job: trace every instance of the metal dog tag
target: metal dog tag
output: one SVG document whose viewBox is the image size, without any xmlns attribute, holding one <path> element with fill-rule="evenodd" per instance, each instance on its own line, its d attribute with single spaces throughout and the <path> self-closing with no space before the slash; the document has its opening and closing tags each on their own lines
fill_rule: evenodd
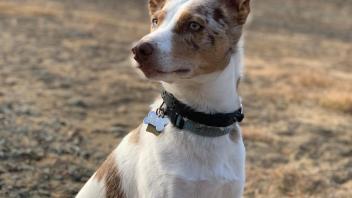
<svg viewBox="0 0 352 198">
<path fill-rule="evenodd" d="M 146 129 L 146 131 L 155 135 L 155 136 L 159 136 L 161 133 L 162 132 L 158 132 L 154 126 L 150 124 L 149 123 Z"/>
<path fill-rule="evenodd" d="M 156 112 L 150 111 L 146 117 L 144 119 L 144 123 L 147 124 L 148 124 L 147 131 L 152 133 L 156 135 L 160 135 L 165 128 L 165 127 L 169 122 L 168 118 L 165 118 L 157 115 Z"/>
</svg>

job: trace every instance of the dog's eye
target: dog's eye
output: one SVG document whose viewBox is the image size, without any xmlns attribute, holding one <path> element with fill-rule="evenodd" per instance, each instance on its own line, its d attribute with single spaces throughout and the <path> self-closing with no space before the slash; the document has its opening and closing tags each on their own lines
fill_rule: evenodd
<svg viewBox="0 0 352 198">
<path fill-rule="evenodd" d="M 158 25 L 158 19 L 157 18 L 153 18 L 152 21 L 152 26 L 155 27 Z"/>
<path fill-rule="evenodd" d="M 196 22 L 190 22 L 189 25 L 189 29 L 194 32 L 200 31 L 203 27 L 203 26 Z"/>
</svg>

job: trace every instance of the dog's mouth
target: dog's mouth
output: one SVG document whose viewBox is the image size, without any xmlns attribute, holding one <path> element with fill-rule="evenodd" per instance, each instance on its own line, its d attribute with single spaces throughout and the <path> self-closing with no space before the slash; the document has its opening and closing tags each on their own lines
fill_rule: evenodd
<svg viewBox="0 0 352 198">
<path fill-rule="evenodd" d="M 190 72 L 192 70 L 188 69 L 179 69 L 177 70 L 172 71 L 168 71 L 154 70 L 158 73 L 163 74 L 173 74 L 171 73 L 180 74 L 186 74 Z"/>
<path fill-rule="evenodd" d="M 144 74 L 148 77 L 160 75 L 168 75 L 172 74 L 181 75 L 185 75 L 191 73 L 191 69 L 182 68 L 168 71 L 162 70 L 151 66 L 139 64 L 138 67 L 138 68 L 142 70 Z"/>
</svg>

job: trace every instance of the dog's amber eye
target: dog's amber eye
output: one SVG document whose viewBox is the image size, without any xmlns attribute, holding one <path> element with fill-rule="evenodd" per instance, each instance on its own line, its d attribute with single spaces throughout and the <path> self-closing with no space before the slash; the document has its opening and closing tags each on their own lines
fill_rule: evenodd
<svg viewBox="0 0 352 198">
<path fill-rule="evenodd" d="M 203 27 L 202 25 L 196 22 L 190 22 L 189 25 L 189 30 L 193 31 L 194 32 L 200 31 Z"/>
<path fill-rule="evenodd" d="M 152 26 L 155 27 L 158 25 L 158 19 L 157 18 L 153 18 L 152 21 Z"/>
</svg>

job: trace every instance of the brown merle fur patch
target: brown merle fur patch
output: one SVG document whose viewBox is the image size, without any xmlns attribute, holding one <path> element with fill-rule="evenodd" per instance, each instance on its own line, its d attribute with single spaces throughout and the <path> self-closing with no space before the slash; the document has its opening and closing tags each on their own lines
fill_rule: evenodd
<svg viewBox="0 0 352 198">
<path fill-rule="evenodd" d="M 173 31 L 174 32 L 172 46 L 173 58 L 182 60 L 198 67 L 193 71 L 193 75 L 212 73 L 216 71 L 223 70 L 228 64 L 238 42 L 242 34 L 242 24 L 244 24 L 250 10 L 249 7 L 249 0 L 223 0 L 206 3 L 191 5 L 185 9 L 179 17 Z M 191 21 L 199 23 L 203 28 L 201 31 L 191 32 L 188 27 Z"/>
<path fill-rule="evenodd" d="M 225 19 L 224 11 L 220 8 L 215 8 L 213 13 L 213 17 L 215 21 L 220 22 L 220 21 Z"/>
<path fill-rule="evenodd" d="M 225 16 L 221 7 L 214 8 L 211 6 L 203 5 L 201 6 L 191 7 L 184 11 L 179 18 L 174 28 L 174 33 L 172 45 L 173 57 L 176 58 L 181 58 L 186 61 L 192 62 L 199 67 L 194 71 L 194 75 L 211 73 L 216 71 L 223 70 L 229 63 L 232 52 L 232 47 L 234 43 L 237 43 L 241 35 L 239 30 L 237 35 L 235 35 L 229 24 L 225 23 L 229 20 Z M 194 21 L 202 25 L 203 29 L 197 32 L 193 32 L 189 31 L 188 26 L 191 21 Z"/>
<path fill-rule="evenodd" d="M 250 10 L 249 5 L 249 0 L 219 0 L 217 1 L 205 1 L 202 3 L 195 1 L 185 8 L 180 15 L 173 29 L 172 44 L 172 50 L 171 58 L 180 63 L 185 63 L 192 66 L 193 75 L 188 77 L 190 77 L 202 74 L 207 74 L 223 70 L 228 64 L 232 55 L 236 49 L 236 45 L 240 39 L 242 34 L 242 26 L 245 22 Z M 167 0 L 149 0 L 151 16 L 157 18 L 160 25 L 163 21 L 166 14 L 163 8 Z M 201 31 L 193 32 L 188 28 L 191 21 L 199 23 L 203 27 Z M 152 31 L 159 27 L 155 27 Z"/>
<path fill-rule="evenodd" d="M 105 161 L 99 168 L 96 172 L 95 177 L 98 181 L 102 181 L 104 179 L 106 195 L 106 198 L 125 198 L 125 195 L 122 189 L 121 184 L 121 178 L 115 160 L 114 154 L 112 152 Z"/>
</svg>

